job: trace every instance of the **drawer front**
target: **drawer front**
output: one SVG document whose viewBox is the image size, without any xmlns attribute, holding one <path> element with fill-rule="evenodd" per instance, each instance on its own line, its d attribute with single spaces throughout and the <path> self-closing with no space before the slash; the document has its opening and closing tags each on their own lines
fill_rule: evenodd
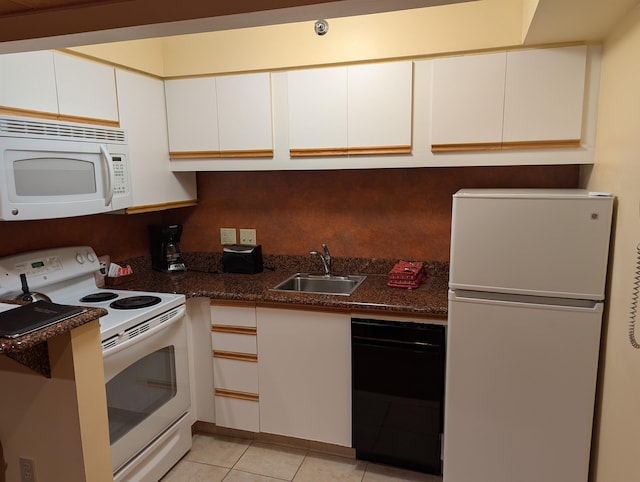
<svg viewBox="0 0 640 482">
<path fill-rule="evenodd" d="M 218 357 L 214 351 L 213 366 L 214 387 L 222 389 L 242 392 L 254 394 L 258 394 L 258 366 L 257 362 L 230 359 Z"/>
<path fill-rule="evenodd" d="M 250 326 L 251 327 L 256 327 L 256 317 L 255 306 L 221 306 L 211 305 L 211 313 L 212 325 Z"/>
<path fill-rule="evenodd" d="M 234 398 L 226 396 L 215 396 L 215 402 L 216 424 L 218 426 L 255 432 L 259 432 L 259 404 L 257 401 Z"/>
<path fill-rule="evenodd" d="M 257 354 L 257 342 L 255 334 L 234 333 L 217 331 L 215 327 L 212 327 L 212 333 L 211 335 L 213 351 L 218 350 L 232 352 L 251 354 Z"/>
</svg>

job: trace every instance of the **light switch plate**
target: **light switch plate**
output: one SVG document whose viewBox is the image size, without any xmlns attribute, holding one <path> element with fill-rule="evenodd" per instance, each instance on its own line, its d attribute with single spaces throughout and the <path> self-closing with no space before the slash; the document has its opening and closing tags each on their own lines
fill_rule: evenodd
<svg viewBox="0 0 640 482">
<path fill-rule="evenodd" d="M 222 245 L 233 244 L 237 244 L 236 232 L 236 228 L 220 228 L 220 239 Z"/>
<path fill-rule="evenodd" d="M 256 238 L 256 230 L 254 229 L 240 229 L 240 244 L 249 245 L 257 245 Z"/>
</svg>

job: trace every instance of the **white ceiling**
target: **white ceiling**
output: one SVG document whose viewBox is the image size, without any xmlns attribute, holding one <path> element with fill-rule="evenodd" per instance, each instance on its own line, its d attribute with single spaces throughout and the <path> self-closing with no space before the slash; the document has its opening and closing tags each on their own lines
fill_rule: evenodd
<svg viewBox="0 0 640 482">
<path fill-rule="evenodd" d="M 267 25 L 386 12 L 469 2 L 478 0 L 271 0 L 245 0 L 238 2 L 228 2 L 193 0 L 66 0 L 0 0 L 0 53 L 48 48 L 59 48 L 116 41 L 158 37 Z M 41 39 L 47 39 L 46 45 Z"/>
<path fill-rule="evenodd" d="M 267 11 L 263 1 L 222 2 L 195 0 L 98 0 L 0 0 L 0 53 L 29 50 L 69 47 L 137 39 L 295 22 L 441 5 L 491 0 L 271 0 Z M 523 44 L 534 45 L 578 41 L 600 41 L 605 37 L 615 23 L 640 4 L 640 0 L 538 0 L 528 31 L 523 33 Z M 29 12 L 10 12 L 1 10 L 6 3 L 21 3 L 30 5 Z M 536 4 L 536 0 L 512 0 L 529 6 Z"/>
</svg>

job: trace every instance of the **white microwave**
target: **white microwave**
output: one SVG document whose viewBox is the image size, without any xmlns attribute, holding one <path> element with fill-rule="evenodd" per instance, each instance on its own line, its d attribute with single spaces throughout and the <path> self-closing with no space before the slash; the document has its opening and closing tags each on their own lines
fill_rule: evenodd
<svg viewBox="0 0 640 482">
<path fill-rule="evenodd" d="M 132 206 L 132 197 L 126 130 L 67 122 L 7 116 L 0 116 L 0 220 L 25 220 L 59 218 L 117 211 Z"/>
</svg>

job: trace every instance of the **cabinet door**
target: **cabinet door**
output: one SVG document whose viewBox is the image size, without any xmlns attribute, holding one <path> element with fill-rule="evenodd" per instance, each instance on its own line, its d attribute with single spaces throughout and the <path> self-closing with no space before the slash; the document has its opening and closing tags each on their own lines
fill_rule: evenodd
<svg viewBox="0 0 640 482">
<path fill-rule="evenodd" d="M 318 69 L 300 70 L 288 72 L 288 97 L 290 149 L 292 156 L 299 155 L 312 155 L 345 154 L 348 145 L 347 128 L 347 67 L 332 67 Z"/>
<path fill-rule="evenodd" d="M 216 77 L 216 84 L 219 140 L 221 157 L 239 155 L 243 152 L 248 156 L 273 154 L 270 73 L 259 73 Z"/>
<path fill-rule="evenodd" d="M 49 113 L 55 118 L 58 113 L 58 108 L 55 77 L 55 72 L 52 51 L 37 51 L 22 53 L 0 55 L 0 106 L 12 109 Z"/>
<path fill-rule="evenodd" d="M 583 46 L 568 47 L 507 52 L 507 69 L 504 111 L 504 125 L 503 142 L 530 141 L 578 140 L 582 138 L 582 126 L 587 47 Z"/>
<path fill-rule="evenodd" d="M 189 355 L 191 403 L 193 420 L 215 423 L 214 402 L 213 369 L 212 363 L 207 362 L 211 360 L 212 348 L 210 334 L 211 321 L 209 309 L 210 298 L 194 297 L 186 300 L 187 314 L 187 328 L 189 335 Z"/>
<path fill-rule="evenodd" d="M 487 147 L 499 148 L 502 140 L 503 114 L 506 62 L 506 53 L 498 53 L 434 59 L 433 76 L 433 96 L 431 140 L 432 150 L 437 151 L 451 145 L 468 144 L 483 144 Z"/>
<path fill-rule="evenodd" d="M 165 81 L 166 107 L 168 121 L 169 141 L 169 147 L 172 157 L 176 157 L 173 153 L 184 152 L 196 153 L 200 152 L 209 157 L 219 157 L 218 121 L 215 77 L 205 77 L 203 78 L 179 79 Z"/>
<path fill-rule="evenodd" d="M 389 148 L 388 153 L 407 153 L 411 152 L 412 134 L 412 92 L 413 66 L 412 62 L 391 62 L 385 63 L 352 66 L 348 68 L 348 143 L 350 154 L 363 153 L 359 150 L 370 148 L 373 153 L 380 153 L 380 148 Z"/>
<path fill-rule="evenodd" d="M 215 390 L 216 425 L 224 427 L 259 432 L 259 378 L 256 339 L 256 313 L 255 304 L 239 302 L 226 305 L 211 304 L 211 335 L 213 351 L 213 378 Z"/>
<path fill-rule="evenodd" d="M 210 309 L 211 311 L 212 325 L 221 325 L 241 327 L 256 327 L 256 312 L 255 303 L 235 302 L 229 305 L 212 304 Z"/>
<path fill-rule="evenodd" d="M 70 118 L 106 120 L 117 123 L 119 119 L 116 89 L 115 72 L 113 67 L 72 56 L 54 52 L 55 73 L 60 116 Z"/>
<path fill-rule="evenodd" d="M 267 308 L 257 307 L 260 398 L 260 431 L 351 447 L 351 373 L 350 318 L 349 314 Z"/>
<path fill-rule="evenodd" d="M 164 106 L 164 85 L 161 80 L 123 70 L 117 70 L 118 94 L 122 128 L 126 129 L 128 136 L 133 198 L 133 207 L 126 210 L 130 212 L 151 211 L 173 207 L 181 207 L 195 204 L 197 195 L 195 173 L 191 172 L 183 172 L 175 173 L 171 170 L 168 149 L 166 112 Z"/>
</svg>

